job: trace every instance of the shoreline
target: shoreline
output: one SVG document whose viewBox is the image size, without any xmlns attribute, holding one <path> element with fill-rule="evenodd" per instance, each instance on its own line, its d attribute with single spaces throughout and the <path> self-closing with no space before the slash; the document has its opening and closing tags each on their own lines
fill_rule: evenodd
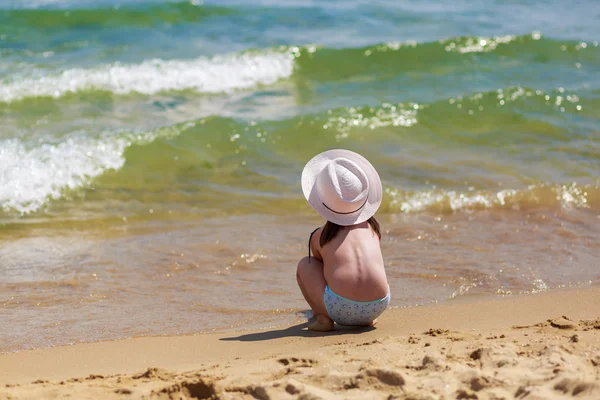
<svg viewBox="0 0 600 400">
<path fill-rule="evenodd" d="M 2 311 L 3 332 L 0 353 L 47 347 L 152 335 L 177 335 L 228 330 L 253 329 L 298 321 L 294 311 L 307 308 L 294 279 L 295 265 L 304 254 L 308 233 L 321 222 L 321 218 L 275 217 L 254 215 L 224 218 L 159 230 L 152 224 L 127 222 L 128 231 L 114 237 L 88 236 L 75 229 L 65 237 L 66 232 L 30 232 L 32 237 L 4 242 L 0 257 L 0 273 L 5 272 L 0 290 L 4 295 Z M 558 219 L 545 218 L 546 211 L 539 211 L 526 216 L 518 212 L 482 212 L 437 217 L 433 214 L 399 215 L 383 214 L 380 220 L 386 231 L 381 244 L 386 261 L 386 272 L 392 291 L 392 305 L 398 307 L 449 301 L 472 301 L 480 295 L 512 295 L 533 291 L 554 290 L 565 285 L 585 287 L 599 279 L 595 251 L 600 245 L 600 227 L 590 215 L 573 210 Z M 256 243 L 253 229 L 260 221 L 265 237 Z M 71 256 L 56 256 L 55 250 Z M 285 313 L 274 312 L 284 307 Z"/>
<path fill-rule="evenodd" d="M 265 323 L 256 322 L 252 323 L 247 322 L 226 327 L 216 327 L 194 332 L 136 335 L 128 337 L 120 337 L 104 340 L 82 341 L 43 347 L 27 348 L 12 350 L 0 351 L 0 357 L 4 355 L 46 350 L 98 343 L 108 343 L 132 340 L 154 338 L 170 338 L 211 335 L 224 336 L 230 334 L 266 331 L 279 328 L 300 325 L 305 321 L 311 312 L 307 309 L 288 309 L 289 314 L 279 321 L 272 321 Z M 534 296 L 545 293 L 583 290 L 596 288 L 600 289 L 600 284 L 594 283 L 586 283 L 545 290 L 538 292 L 527 292 L 505 295 L 490 293 L 465 294 L 456 297 L 430 301 L 426 303 L 419 303 L 408 305 L 389 306 L 383 315 L 405 309 L 434 307 L 452 304 L 464 304 L 486 302 L 501 301 L 507 299 Z M 297 320 L 292 322 L 280 322 L 284 320 Z M 337 325 L 337 329 L 346 329 Z M 286 309 L 278 309 L 279 313 Z"/>
<path fill-rule="evenodd" d="M 400 374 L 416 392 L 423 377 L 411 377 L 412 370 L 395 368 L 368 375 L 369 368 L 382 369 L 381 362 L 393 356 L 396 364 L 406 362 L 406 348 L 418 349 L 419 357 L 434 352 L 445 366 L 455 361 L 442 349 L 463 347 L 472 353 L 478 347 L 488 349 L 512 348 L 509 363 L 531 360 L 516 350 L 535 345 L 552 348 L 569 356 L 590 358 L 582 363 L 588 370 L 570 378 L 579 380 L 587 374 L 588 393 L 600 394 L 600 369 L 593 361 L 600 357 L 600 287 L 589 287 L 499 298 L 392 309 L 385 312 L 375 329 L 356 330 L 340 329 L 328 334 L 308 332 L 303 324 L 257 330 L 198 334 L 178 336 L 141 337 L 105 342 L 83 343 L 66 346 L 0 354 L 0 399 L 47 397 L 52 393 L 60 395 L 81 389 L 81 397 L 93 397 L 100 392 L 118 397 L 121 384 L 145 371 L 150 375 L 129 389 L 134 398 L 152 395 L 157 388 L 167 382 L 179 385 L 193 375 L 205 382 L 211 382 L 215 398 L 245 398 L 229 396 L 229 389 L 239 384 L 253 387 L 266 380 L 260 374 L 277 375 L 284 365 L 303 363 L 295 360 L 311 360 L 322 368 L 337 361 L 342 365 L 351 364 L 360 359 L 365 345 L 371 343 L 382 348 L 368 356 L 354 372 L 355 378 L 362 373 L 365 385 L 361 393 L 387 393 L 394 394 L 398 387 L 384 382 L 387 378 L 378 379 L 377 374 Z M 294 375 L 299 375 L 298 392 L 328 390 L 321 398 L 337 398 L 340 394 L 320 381 L 315 381 L 303 369 L 315 369 L 310 361 L 306 367 L 294 366 Z M 260 390 L 273 393 L 269 398 L 285 398 L 289 393 L 280 387 L 289 376 L 285 374 L 276 379 L 266 379 L 271 383 Z M 469 368 L 470 361 L 458 362 L 459 370 Z M 448 367 L 447 377 L 452 382 L 454 368 Z M 345 389 L 343 393 L 352 394 L 354 389 Z"/>
</svg>

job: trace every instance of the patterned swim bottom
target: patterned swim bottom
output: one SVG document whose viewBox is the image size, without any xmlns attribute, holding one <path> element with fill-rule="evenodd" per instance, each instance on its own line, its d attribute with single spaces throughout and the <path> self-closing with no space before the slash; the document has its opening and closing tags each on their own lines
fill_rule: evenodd
<svg viewBox="0 0 600 400">
<path fill-rule="evenodd" d="M 342 325 L 368 325 L 374 320 L 382 314 L 389 304 L 391 298 L 389 289 L 387 294 L 384 298 L 372 301 L 364 302 L 354 301 L 341 296 L 335 293 L 326 285 L 324 295 L 324 300 L 325 306 L 330 318 L 336 323 Z"/>
</svg>

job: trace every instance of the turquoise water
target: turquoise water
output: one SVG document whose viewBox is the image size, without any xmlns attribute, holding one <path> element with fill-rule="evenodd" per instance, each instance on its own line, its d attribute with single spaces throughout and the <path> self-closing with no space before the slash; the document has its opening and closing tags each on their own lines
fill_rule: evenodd
<svg viewBox="0 0 600 400">
<path fill-rule="evenodd" d="M 293 283 L 293 264 L 303 253 L 305 236 L 319 221 L 301 196 L 298 177 L 306 161 L 319 152 L 337 146 L 361 152 L 377 167 L 386 194 L 379 214 L 389 234 L 383 243 L 396 305 L 422 304 L 472 293 L 485 295 L 530 292 L 600 282 L 598 227 L 600 203 L 600 9 L 594 1 L 487 1 L 474 4 L 464 1 L 343 1 L 47 1 L 5 1 L 0 8 L 0 313 L 6 322 L 1 351 L 144 334 L 179 333 L 289 321 L 304 306 Z M 212 291 L 217 284 L 236 289 L 227 302 Z M 421 248 L 421 240 L 434 241 Z"/>
<path fill-rule="evenodd" d="M 542 182 L 552 185 L 579 185 L 597 199 L 598 153 L 598 108 L 600 53 L 593 4 L 488 2 L 477 7 L 462 2 L 380 3 L 376 6 L 361 2 L 234 3 L 134 2 L 68 2 L 12 3 L 0 11 L 0 113 L 3 119 L 0 199 L 6 224 L 23 222 L 14 216 L 38 214 L 45 207 L 70 207 L 59 200 L 73 193 L 88 198 L 77 209 L 95 202 L 98 196 L 87 192 L 96 183 L 101 186 L 114 169 L 119 188 L 134 189 L 127 171 L 152 169 L 151 151 L 163 158 L 174 142 L 192 146 L 182 161 L 163 159 L 159 167 L 171 172 L 157 178 L 165 188 L 187 187 L 178 172 L 182 167 L 202 169 L 226 157 L 229 163 L 273 184 L 261 209 L 274 197 L 295 197 L 296 173 L 310 155 L 329 147 L 356 147 L 357 139 L 369 158 L 391 155 L 381 165 L 390 190 L 410 200 L 435 184 L 440 196 L 473 186 L 489 200 L 497 196 L 496 185 L 500 182 L 517 191 Z M 246 179 L 234 179 L 229 172 L 227 190 L 236 192 Z M 100 202 L 119 196 L 109 186 L 104 190 Z M 488 153 L 495 162 L 480 163 L 481 151 Z M 479 164 L 465 177 L 464 163 Z M 274 167 L 280 174 L 274 177 L 267 172 Z M 207 192 L 199 182 L 194 191 Z M 207 148 L 213 140 L 220 148 Z"/>
</svg>

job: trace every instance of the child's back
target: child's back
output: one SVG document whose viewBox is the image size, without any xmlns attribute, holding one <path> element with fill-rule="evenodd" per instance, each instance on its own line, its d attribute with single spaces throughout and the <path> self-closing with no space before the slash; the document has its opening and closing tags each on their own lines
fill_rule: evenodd
<svg viewBox="0 0 600 400">
<path fill-rule="evenodd" d="M 386 296 L 389 289 L 378 235 L 366 221 L 356 225 L 341 227 L 333 239 L 321 247 L 320 242 L 321 234 L 324 228 L 320 228 L 312 235 L 311 246 L 314 256 L 323 261 L 323 274 L 326 282 L 330 289 L 339 295 L 358 302 L 372 301 Z"/>
</svg>

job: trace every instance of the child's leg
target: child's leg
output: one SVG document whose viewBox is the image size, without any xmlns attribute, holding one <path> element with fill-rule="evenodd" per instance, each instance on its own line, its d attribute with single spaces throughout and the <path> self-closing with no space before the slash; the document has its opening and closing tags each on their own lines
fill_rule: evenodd
<svg viewBox="0 0 600 400">
<path fill-rule="evenodd" d="M 312 330 L 327 331 L 333 329 L 333 322 L 329 317 L 324 302 L 324 294 L 326 283 L 323 273 L 323 263 L 315 258 L 311 258 L 309 264 L 309 257 L 304 257 L 299 263 L 297 269 L 297 278 L 298 284 L 304 297 L 310 306 L 318 320 L 307 328 Z"/>
</svg>

